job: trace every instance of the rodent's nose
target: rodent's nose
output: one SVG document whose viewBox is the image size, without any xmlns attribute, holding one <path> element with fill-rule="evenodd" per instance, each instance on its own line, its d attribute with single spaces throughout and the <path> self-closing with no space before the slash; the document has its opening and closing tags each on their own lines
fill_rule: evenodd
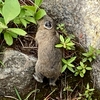
<svg viewBox="0 0 100 100">
<path fill-rule="evenodd" d="M 53 26 L 52 23 L 53 22 L 47 21 L 44 23 L 44 27 L 47 29 L 52 29 Z"/>
</svg>

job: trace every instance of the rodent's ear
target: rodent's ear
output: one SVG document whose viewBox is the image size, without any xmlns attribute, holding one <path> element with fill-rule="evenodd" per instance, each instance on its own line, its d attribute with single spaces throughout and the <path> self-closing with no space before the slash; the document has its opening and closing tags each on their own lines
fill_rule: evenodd
<svg viewBox="0 0 100 100">
<path fill-rule="evenodd" d="M 54 24 L 50 21 L 46 21 L 44 24 L 44 27 L 47 29 L 52 29 L 53 25 Z"/>
</svg>

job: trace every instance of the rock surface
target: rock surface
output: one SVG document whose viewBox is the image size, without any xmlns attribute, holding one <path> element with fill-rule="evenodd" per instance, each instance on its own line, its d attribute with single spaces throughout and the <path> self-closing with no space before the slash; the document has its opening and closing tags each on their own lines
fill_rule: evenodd
<svg viewBox="0 0 100 100">
<path fill-rule="evenodd" d="M 20 93 L 23 93 L 23 90 L 27 88 L 28 87 L 29 89 L 28 85 L 31 86 L 28 84 L 32 84 L 29 82 L 32 82 L 32 77 L 33 79 L 32 75 L 34 71 L 34 67 L 36 62 L 36 58 L 31 56 L 28 56 L 18 51 L 12 50 L 13 49 L 9 49 L 5 50 L 3 54 L 3 58 L 2 62 L 4 63 L 4 66 L 1 66 L 0 69 L 0 95 L 12 95 L 10 94 L 14 95 L 15 94 L 14 87 L 16 87 Z M 28 89 L 26 92 L 27 93 L 28 93 Z M 25 94 L 25 90 L 24 93 Z"/>
<path fill-rule="evenodd" d="M 98 0 L 44 0 L 43 4 L 42 5 L 43 8 L 46 9 L 47 13 L 52 16 L 53 19 L 58 21 L 59 19 L 59 23 L 64 23 L 66 26 L 67 30 L 72 32 L 73 33 L 78 37 L 80 43 L 86 48 L 88 48 L 90 45 L 96 48 L 96 49 L 100 49 L 100 1 Z M 98 59 L 94 62 L 92 66 L 93 68 L 93 72 L 92 77 L 94 77 L 95 84 L 98 89 L 100 90 L 100 56 L 98 56 Z"/>
</svg>

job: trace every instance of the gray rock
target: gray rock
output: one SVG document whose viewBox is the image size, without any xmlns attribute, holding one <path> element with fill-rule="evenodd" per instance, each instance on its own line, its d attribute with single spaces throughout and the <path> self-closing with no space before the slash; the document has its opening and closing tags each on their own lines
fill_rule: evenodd
<svg viewBox="0 0 100 100">
<path fill-rule="evenodd" d="M 18 51 L 12 50 L 13 49 L 8 49 L 4 51 L 3 56 L 2 62 L 4 63 L 4 66 L 1 66 L 0 69 L 0 94 L 2 93 L 4 95 L 14 95 L 15 93 L 14 87 L 16 87 L 18 89 L 19 93 L 23 93 L 23 90 L 27 88 L 25 87 L 29 87 L 28 86 L 32 81 L 32 77 L 33 79 L 32 75 L 34 71 L 34 67 L 37 60 L 35 57 L 29 56 L 26 55 Z M 26 91 L 27 93 L 28 91 L 28 90 Z M 25 90 L 24 93 L 25 94 Z"/>
<path fill-rule="evenodd" d="M 75 34 L 78 38 L 80 43 L 87 49 L 90 45 L 97 49 L 100 49 L 100 0 L 44 0 L 42 6 L 53 19 L 58 21 L 58 23 L 64 23 L 66 25 L 66 29 L 71 32 Z M 92 66 L 93 68 L 92 77 L 96 77 L 92 80 L 96 81 L 94 82 L 96 86 L 100 91 L 100 56 L 98 56 L 98 59 L 94 62 Z"/>
</svg>

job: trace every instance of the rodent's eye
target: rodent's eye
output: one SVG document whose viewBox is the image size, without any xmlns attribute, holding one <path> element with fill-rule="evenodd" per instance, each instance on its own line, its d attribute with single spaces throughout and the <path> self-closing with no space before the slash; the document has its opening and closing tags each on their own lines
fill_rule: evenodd
<svg viewBox="0 0 100 100">
<path fill-rule="evenodd" d="M 48 21 L 46 21 L 44 25 L 45 28 L 47 29 L 51 29 L 53 27 L 52 22 Z"/>
</svg>

